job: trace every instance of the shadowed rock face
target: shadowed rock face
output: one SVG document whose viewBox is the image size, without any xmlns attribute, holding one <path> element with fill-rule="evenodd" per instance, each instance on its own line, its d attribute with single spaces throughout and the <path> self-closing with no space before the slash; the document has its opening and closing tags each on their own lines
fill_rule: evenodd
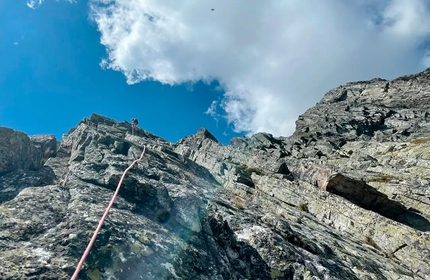
<svg viewBox="0 0 430 280">
<path fill-rule="evenodd" d="M 49 157 L 55 156 L 57 142 L 54 135 L 41 135 L 29 138 L 26 134 L 4 127 L 0 127 L 0 174 L 2 174 L 19 169 L 38 170 Z"/>
<path fill-rule="evenodd" d="M 69 279 L 119 181 L 123 171 L 141 152 L 144 144 L 148 148 L 144 158 L 127 174 L 118 197 L 78 279 L 357 279 L 427 279 L 430 274 L 430 190 L 429 186 L 430 134 L 426 100 L 430 98 L 429 75 L 428 71 L 390 81 L 379 79 L 348 84 L 329 91 L 319 103 L 299 118 L 296 132 L 289 138 L 276 138 L 266 133 L 259 133 L 249 138 L 234 138 L 228 146 L 221 145 L 206 128 L 173 144 L 139 128 L 131 136 L 131 124 L 93 114 L 68 132 L 58 144 L 53 136 L 42 135 L 30 137 L 7 128 L 0 128 L 0 279 Z"/>
</svg>

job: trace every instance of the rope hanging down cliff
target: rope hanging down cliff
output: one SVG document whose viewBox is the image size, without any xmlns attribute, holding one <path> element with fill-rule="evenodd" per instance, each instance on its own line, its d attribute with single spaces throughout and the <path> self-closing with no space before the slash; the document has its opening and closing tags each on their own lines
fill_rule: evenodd
<svg viewBox="0 0 430 280">
<path fill-rule="evenodd" d="M 71 279 L 72 280 L 78 279 L 77 278 L 77 277 L 81 269 L 84 262 L 90 251 L 105 220 L 117 196 L 121 186 L 124 178 L 126 174 L 133 166 L 136 162 L 141 161 L 145 153 L 146 147 L 144 144 L 142 153 L 139 159 L 134 160 L 126 170 L 124 171 L 114 194 L 99 223 L 86 249 L 81 258 Z"/>
</svg>

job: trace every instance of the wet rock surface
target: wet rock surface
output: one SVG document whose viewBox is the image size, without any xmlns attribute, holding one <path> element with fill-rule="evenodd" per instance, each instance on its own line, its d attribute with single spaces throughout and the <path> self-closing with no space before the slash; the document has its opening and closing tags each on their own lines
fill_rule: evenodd
<svg viewBox="0 0 430 280">
<path fill-rule="evenodd" d="M 380 79 L 352 83 L 330 90 L 317 105 L 298 118 L 296 132 L 288 138 L 259 133 L 250 137 L 234 138 L 228 146 L 221 145 L 206 128 L 173 144 L 142 129 L 131 135 L 131 125 L 94 114 L 88 119 L 84 119 L 57 143 L 55 137 L 47 135 L 29 137 L 22 133 L 0 127 L 0 279 L 69 279 L 120 179 L 122 173 L 146 146 L 146 155 L 126 176 L 118 197 L 78 278 L 81 279 L 430 279 L 430 239 L 430 131 L 428 110 L 430 95 L 430 69 L 420 73 L 388 81 Z"/>
</svg>

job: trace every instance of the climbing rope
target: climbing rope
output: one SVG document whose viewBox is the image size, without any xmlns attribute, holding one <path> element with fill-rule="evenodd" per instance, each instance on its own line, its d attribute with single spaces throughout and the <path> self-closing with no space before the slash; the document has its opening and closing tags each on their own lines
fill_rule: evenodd
<svg viewBox="0 0 430 280">
<path fill-rule="evenodd" d="M 89 253 L 93 245 L 102 226 L 115 200 L 117 196 L 121 186 L 124 178 L 127 172 L 132 168 L 134 164 L 142 159 L 145 153 L 146 147 L 147 146 L 143 146 L 143 150 L 141 155 L 140 158 L 133 161 L 128 168 L 124 171 L 114 194 L 99 223 L 86 249 L 81 258 L 71 279 L 72 280 L 76 280 L 79 273 L 85 260 Z"/>
</svg>

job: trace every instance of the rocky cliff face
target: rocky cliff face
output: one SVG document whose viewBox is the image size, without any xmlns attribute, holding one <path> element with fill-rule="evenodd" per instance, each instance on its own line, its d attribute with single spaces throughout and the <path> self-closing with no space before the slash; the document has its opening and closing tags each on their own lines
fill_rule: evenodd
<svg viewBox="0 0 430 280">
<path fill-rule="evenodd" d="M 69 279 L 118 183 L 123 171 L 141 152 L 144 144 L 147 148 L 146 156 L 127 175 L 117 200 L 80 274 L 79 279 L 421 279 L 430 279 L 430 155 L 430 128 L 429 123 L 430 73 L 429 69 L 421 73 L 388 81 L 380 79 L 348 84 L 329 91 L 318 104 L 299 117 L 296 132 L 289 138 L 274 138 L 270 134 L 260 133 L 248 138 L 234 138 L 228 146 L 221 145 L 205 128 L 173 144 L 140 129 L 131 136 L 131 124 L 96 115 L 82 121 L 58 143 L 53 136 L 28 136 L 10 129 L 0 128 L 0 279 Z"/>
</svg>

